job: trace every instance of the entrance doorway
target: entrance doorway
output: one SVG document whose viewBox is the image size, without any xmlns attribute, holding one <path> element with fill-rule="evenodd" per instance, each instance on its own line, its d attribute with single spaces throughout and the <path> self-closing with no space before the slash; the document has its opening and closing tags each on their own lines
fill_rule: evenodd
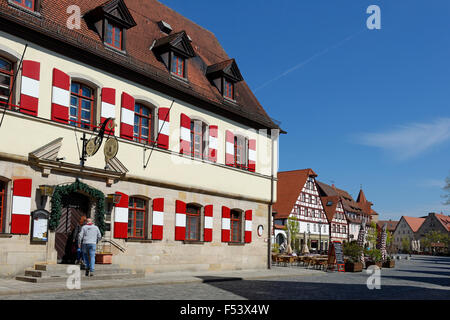
<svg viewBox="0 0 450 320">
<path fill-rule="evenodd" d="M 62 210 L 58 226 L 55 233 L 55 245 L 57 253 L 57 259 L 58 263 L 74 263 L 76 256 L 76 246 L 74 246 L 75 237 L 74 232 L 75 227 L 78 225 L 82 216 L 90 217 L 89 212 L 90 202 L 88 197 L 76 192 L 74 192 L 62 198 Z"/>
</svg>

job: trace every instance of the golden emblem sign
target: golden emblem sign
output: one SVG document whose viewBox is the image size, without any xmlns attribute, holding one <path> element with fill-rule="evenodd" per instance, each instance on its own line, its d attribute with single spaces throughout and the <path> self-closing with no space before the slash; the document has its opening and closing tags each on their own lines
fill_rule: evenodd
<svg viewBox="0 0 450 320">
<path fill-rule="evenodd" d="M 91 157 L 92 156 L 97 152 L 100 147 L 100 143 L 97 142 L 98 139 L 96 138 L 92 138 L 87 142 L 86 147 L 86 152 L 87 156 Z"/>
<path fill-rule="evenodd" d="M 118 149 L 118 142 L 116 138 L 108 138 L 105 143 L 104 149 L 104 153 L 106 161 L 107 161 L 113 158 L 117 155 Z"/>
</svg>

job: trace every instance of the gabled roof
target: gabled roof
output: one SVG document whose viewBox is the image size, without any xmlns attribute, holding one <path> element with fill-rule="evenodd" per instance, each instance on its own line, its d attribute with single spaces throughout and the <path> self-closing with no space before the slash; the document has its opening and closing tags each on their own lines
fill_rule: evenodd
<svg viewBox="0 0 450 320">
<path fill-rule="evenodd" d="M 111 21 L 123 26 L 128 29 L 137 25 L 137 24 L 127 7 L 123 0 L 110 0 L 90 11 L 85 14 L 85 18 L 90 19 L 99 19 L 105 17 Z"/>
<path fill-rule="evenodd" d="M 206 75 L 212 78 L 213 78 L 217 75 L 223 75 L 227 76 L 236 82 L 244 80 L 237 65 L 235 61 L 235 59 L 229 59 L 207 67 Z"/>
<path fill-rule="evenodd" d="M 185 31 L 184 30 L 179 32 L 171 34 L 167 36 L 157 39 L 154 46 L 154 50 L 158 51 L 170 48 L 187 57 L 195 57 L 195 52 L 191 45 L 189 40 Z"/>
<path fill-rule="evenodd" d="M 414 217 L 402 216 L 402 217 L 407 223 L 413 232 L 417 232 L 418 230 L 425 220 L 425 218 L 418 218 Z"/>
<path fill-rule="evenodd" d="M 277 179 L 277 202 L 273 205 L 273 209 L 276 213 L 274 219 L 284 218 L 288 218 L 309 176 L 315 177 L 318 175 L 311 169 L 305 169 L 301 170 L 287 171 L 282 172 L 278 172 Z"/>
<path fill-rule="evenodd" d="M 321 195 L 330 196 L 338 196 L 336 189 L 329 185 L 324 183 L 317 180 L 316 181 L 316 182 L 319 188 L 319 192 Z"/>
<path fill-rule="evenodd" d="M 450 231 L 450 216 L 448 216 L 441 214 L 435 214 L 435 215 L 438 220 L 447 230 L 448 231 Z"/>
<path fill-rule="evenodd" d="M 399 222 L 400 221 L 384 220 L 379 220 L 377 223 L 379 227 L 381 227 L 385 224 L 387 224 L 387 230 L 391 232 L 393 232 L 394 231 L 396 227 Z"/>
</svg>

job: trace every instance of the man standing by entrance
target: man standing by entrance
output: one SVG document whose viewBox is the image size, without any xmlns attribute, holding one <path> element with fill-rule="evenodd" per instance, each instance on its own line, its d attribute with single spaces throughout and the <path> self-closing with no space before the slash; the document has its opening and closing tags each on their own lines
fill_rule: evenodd
<svg viewBox="0 0 450 320">
<path fill-rule="evenodd" d="M 78 239 L 78 245 L 82 250 L 83 258 L 86 268 L 86 276 L 94 276 L 95 260 L 96 245 L 101 239 L 101 234 L 99 228 L 92 223 L 92 218 L 87 218 L 87 224 L 82 227 Z"/>
</svg>

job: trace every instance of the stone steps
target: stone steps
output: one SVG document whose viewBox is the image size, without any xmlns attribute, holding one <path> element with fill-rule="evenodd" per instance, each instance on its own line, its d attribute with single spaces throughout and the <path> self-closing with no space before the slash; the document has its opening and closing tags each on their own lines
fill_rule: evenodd
<svg viewBox="0 0 450 320">
<path fill-rule="evenodd" d="M 34 283 L 63 282 L 67 281 L 68 277 L 71 276 L 67 272 L 69 266 L 75 267 L 80 271 L 81 279 L 82 281 L 89 280 L 87 281 L 96 280 L 117 280 L 124 279 L 143 278 L 145 274 L 133 272 L 131 269 L 120 268 L 119 265 L 113 264 L 108 265 L 96 264 L 95 267 L 94 277 L 85 277 L 85 270 L 81 270 L 79 265 L 59 264 L 36 264 L 34 269 L 27 269 L 24 276 L 16 276 L 16 280 Z"/>
</svg>

